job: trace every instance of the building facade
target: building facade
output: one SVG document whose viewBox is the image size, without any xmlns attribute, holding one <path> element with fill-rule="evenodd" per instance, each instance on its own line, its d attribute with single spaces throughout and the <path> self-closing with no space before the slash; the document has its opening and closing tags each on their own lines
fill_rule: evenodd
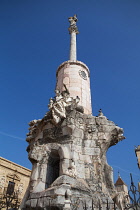
<svg viewBox="0 0 140 210">
<path fill-rule="evenodd" d="M 11 202 L 9 203 L 9 207 L 13 207 L 17 201 L 17 208 L 19 206 L 28 186 L 29 181 L 31 172 L 30 170 L 24 167 L 10 161 L 1 157 L 0 158 L 0 209 L 6 209 L 6 203 L 10 198 Z"/>
</svg>

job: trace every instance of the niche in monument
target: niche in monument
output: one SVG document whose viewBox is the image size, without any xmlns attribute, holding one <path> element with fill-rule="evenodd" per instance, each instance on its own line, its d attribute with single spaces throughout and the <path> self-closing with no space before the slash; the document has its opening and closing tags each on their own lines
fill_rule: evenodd
<svg viewBox="0 0 140 210">
<path fill-rule="evenodd" d="M 60 163 L 60 157 L 58 153 L 58 151 L 54 150 L 55 151 L 51 151 L 48 161 L 47 169 L 46 182 L 46 188 L 47 188 L 59 177 Z"/>
</svg>

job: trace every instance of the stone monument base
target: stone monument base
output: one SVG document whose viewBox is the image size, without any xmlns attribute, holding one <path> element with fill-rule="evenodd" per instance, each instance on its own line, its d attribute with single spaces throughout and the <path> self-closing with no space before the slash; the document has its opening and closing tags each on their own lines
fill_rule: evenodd
<svg viewBox="0 0 140 210">
<path fill-rule="evenodd" d="M 30 210 L 36 210 L 34 209 L 42 210 L 46 209 L 44 210 L 50 209 L 48 210 L 69 209 L 77 209 L 82 210 L 86 205 L 86 209 L 92 209 L 92 207 L 95 209 L 99 209 L 100 204 L 102 207 L 102 209 L 106 209 L 107 203 L 112 203 L 113 205 L 113 201 L 110 197 L 110 196 L 101 192 L 93 193 L 88 186 L 86 182 L 82 179 L 76 179 L 66 175 L 61 175 L 63 176 L 58 177 L 51 186 L 51 187 L 41 192 L 36 193 L 32 193 L 26 202 L 26 207 L 23 209 Z M 65 208 L 65 206 L 66 205 L 69 207 Z"/>
</svg>

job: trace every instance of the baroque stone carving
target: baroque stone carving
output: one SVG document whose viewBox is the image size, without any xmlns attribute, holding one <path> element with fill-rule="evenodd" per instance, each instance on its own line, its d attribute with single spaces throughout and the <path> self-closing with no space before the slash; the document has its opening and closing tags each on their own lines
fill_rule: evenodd
<svg viewBox="0 0 140 210">
<path fill-rule="evenodd" d="M 27 135 L 26 141 L 28 142 L 35 138 L 37 135 L 39 131 L 37 128 L 39 123 L 41 120 L 40 119 L 38 120 L 33 120 L 29 122 L 29 127 L 30 125 L 29 132 Z"/>
<path fill-rule="evenodd" d="M 110 121 L 100 112 L 98 117 L 90 116 L 80 112 L 76 109 L 76 105 L 75 99 L 71 98 L 67 89 L 61 92 L 63 93 L 58 92 L 50 105 L 50 112 L 40 121 L 30 122 L 31 130 L 35 128 L 38 132 L 30 142 L 29 140 L 28 154 L 33 166 L 29 188 L 29 192 L 30 196 L 37 196 L 36 201 L 37 205 L 41 206 L 45 205 L 45 201 L 46 195 L 50 197 L 51 190 L 54 190 L 53 194 L 59 197 L 58 188 L 65 192 L 63 194 L 63 199 L 58 204 L 65 207 L 65 194 L 66 190 L 64 186 L 70 185 L 68 186 L 72 193 L 71 198 L 71 203 L 73 203 L 75 199 L 77 200 L 81 199 L 79 194 L 74 193 L 78 192 L 82 193 L 84 197 L 88 195 L 90 199 L 96 200 L 96 196 L 102 200 L 109 199 L 111 200 L 116 194 L 112 176 L 112 168 L 107 164 L 106 153 L 109 147 L 116 144 L 124 138 L 123 133 L 123 129 L 117 126 L 111 121 Z M 59 114 L 55 109 L 62 105 L 62 101 L 65 105 L 62 109 L 58 110 L 64 114 L 62 115 Z M 25 205 L 30 207 L 30 197 L 28 197 Z M 53 206 L 58 206 L 57 200 L 52 200 Z M 54 114 L 60 119 L 56 122 Z M 38 195 L 42 195 L 42 199 L 39 201 Z M 40 135 L 41 132 L 44 135 Z"/>
<path fill-rule="evenodd" d="M 41 185 L 45 186 L 44 177 L 46 173 L 46 164 L 48 157 L 48 149 L 46 145 L 40 145 L 39 142 L 37 142 L 33 145 L 30 145 L 32 146 L 28 149 L 29 155 L 28 153 L 29 158 L 33 165 L 33 167 L 30 179 L 30 191 L 40 190 L 37 188 L 39 187 L 41 188 L 40 184 Z"/>
<path fill-rule="evenodd" d="M 68 169 L 66 173 L 67 174 L 70 176 L 75 177 L 76 177 L 76 167 L 74 161 L 72 160 Z"/>
<path fill-rule="evenodd" d="M 66 107 L 67 107 L 73 104 L 74 105 L 78 104 L 80 99 L 79 99 L 78 95 L 74 100 L 71 96 L 70 98 L 70 94 L 65 84 L 64 83 L 65 91 L 62 91 L 62 94 L 59 90 L 55 90 L 56 95 L 54 99 L 51 98 L 50 100 L 50 104 L 49 102 L 48 107 L 51 111 L 53 119 L 53 123 L 56 124 L 57 124 L 62 121 L 61 120 L 66 118 Z"/>
</svg>

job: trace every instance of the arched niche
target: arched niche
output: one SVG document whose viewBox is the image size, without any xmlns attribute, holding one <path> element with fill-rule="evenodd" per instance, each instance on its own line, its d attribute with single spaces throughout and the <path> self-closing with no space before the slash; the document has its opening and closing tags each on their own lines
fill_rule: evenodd
<svg viewBox="0 0 140 210">
<path fill-rule="evenodd" d="M 51 152 L 48 159 L 47 169 L 46 180 L 46 187 L 44 188 L 48 188 L 59 176 L 60 166 L 60 158 L 59 154 L 57 150 L 51 150 Z"/>
</svg>

